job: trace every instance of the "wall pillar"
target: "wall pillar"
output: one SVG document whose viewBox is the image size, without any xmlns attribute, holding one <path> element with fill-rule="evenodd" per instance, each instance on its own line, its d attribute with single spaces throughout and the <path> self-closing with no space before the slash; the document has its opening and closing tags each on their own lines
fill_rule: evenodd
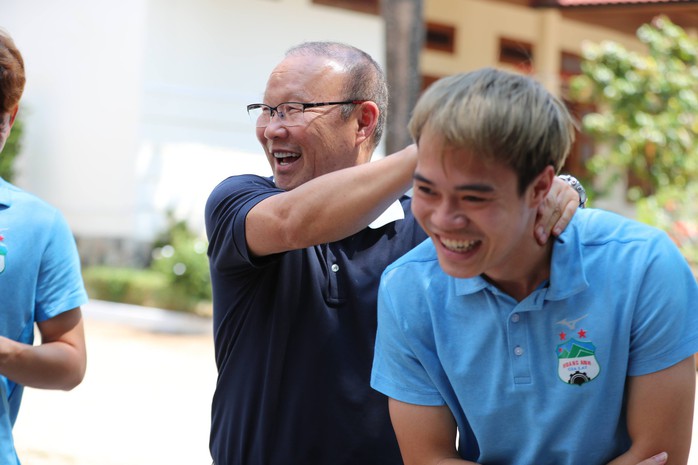
<svg viewBox="0 0 698 465">
<path fill-rule="evenodd" d="M 540 25 L 538 39 L 534 53 L 534 59 L 535 73 L 536 77 L 544 86 L 549 91 L 555 95 L 560 95 L 560 81 L 561 51 L 560 44 L 561 15 L 558 9 L 550 8 L 548 9 L 543 9 L 540 14 Z"/>
</svg>

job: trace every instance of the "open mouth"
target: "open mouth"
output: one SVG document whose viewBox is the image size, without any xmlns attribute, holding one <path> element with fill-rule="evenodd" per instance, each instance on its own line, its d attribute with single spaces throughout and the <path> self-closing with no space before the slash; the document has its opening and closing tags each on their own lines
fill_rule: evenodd
<svg viewBox="0 0 698 465">
<path fill-rule="evenodd" d="M 465 253 L 470 251 L 476 247 L 481 241 L 477 240 L 473 240 L 469 241 L 460 240 L 446 239 L 442 238 L 441 243 L 447 250 L 458 253 Z"/>
<path fill-rule="evenodd" d="M 273 156 L 281 166 L 290 165 L 296 161 L 300 158 L 300 154 L 288 152 L 273 152 Z"/>
</svg>

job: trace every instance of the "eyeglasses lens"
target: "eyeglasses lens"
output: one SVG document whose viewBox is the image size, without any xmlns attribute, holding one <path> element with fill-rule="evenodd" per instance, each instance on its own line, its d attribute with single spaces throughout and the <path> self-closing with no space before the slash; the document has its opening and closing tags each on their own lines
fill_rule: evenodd
<svg viewBox="0 0 698 465">
<path fill-rule="evenodd" d="M 271 108 L 265 105 L 258 106 L 248 109 L 250 119 L 257 128 L 262 128 L 267 127 L 270 123 L 272 118 L 275 116 L 282 125 L 289 127 L 302 125 L 304 122 L 304 112 L 302 106 L 289 104 L 284 103 L 275 108 Z"/>
</svg>

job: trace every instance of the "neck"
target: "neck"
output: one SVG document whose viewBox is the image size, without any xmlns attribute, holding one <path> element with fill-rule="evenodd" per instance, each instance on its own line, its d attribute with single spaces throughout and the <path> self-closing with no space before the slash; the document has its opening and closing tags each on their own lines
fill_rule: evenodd
<svg viewBox="0 0 698 465">
<path fill-rule="evenodd" d="M 553 242 L 549 241 L 543 246 L 538 245 L 532 237 L 533 244 L 528 244 L 523 253 L 517 252 L 515 257 L 503 265 L 499 271 L 487 272 L 483 277 L 500 289 L 520 302 L 535 291 L 538 287 L 550 277 L 550 270 Z"/>
</svg>

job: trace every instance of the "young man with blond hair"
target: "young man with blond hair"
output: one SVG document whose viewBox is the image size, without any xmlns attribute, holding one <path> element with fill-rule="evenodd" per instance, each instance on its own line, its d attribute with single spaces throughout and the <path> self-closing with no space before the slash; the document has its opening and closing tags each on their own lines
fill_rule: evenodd
<svg viewBox="0 0 698 465">
<path fill-rule="evenodd" d="M 648 457 L 643 464 L 686 464 L 691 440 L 695 384 L 694 353 L 698 351 L 698 288 L 688 265 L 666 233 L 602 210 L 579 210 L 562 235 L 542 245 L 533 239 L 536 212 L 565 160 L 573 140 L 573 123 L 564 105 L 531 78 L 493 69 L 485 69 L 442 79 L 424 93 L 415 108 L 409 127 L 419 148 L 414 180 L 413 214 L 430 238 L 387 268 L 381 279 L 378 301 L 378 331 L 371 385 L 390 398 L 390 413 L 405 464 L 560 465 L 633 465 Z"/>
</svg>

